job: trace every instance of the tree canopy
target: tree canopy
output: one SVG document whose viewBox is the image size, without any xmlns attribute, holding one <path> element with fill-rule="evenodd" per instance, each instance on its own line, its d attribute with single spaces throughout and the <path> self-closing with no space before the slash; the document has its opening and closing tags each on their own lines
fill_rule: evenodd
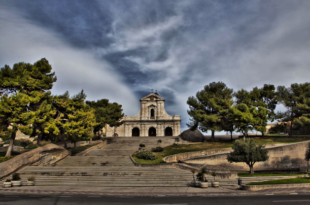
<svg viewBox="0 0 310 205">
<path fill-rule="evenodd" d="M 102 100 L 92 101 L 86 101 L 86 104 L 90 106 L 91 108 L 95 109 L 95 114 L 96 120 L 98 123 L 94 128 L 94 132 L 98 132 L 100 130 L 107 124 L 111 126 L 120 126 L 123 122 L 119 121 L 123 118 L 124 114 L 122 109 L 122 105 L 119 104 L 115 102 L 114 103 L 110 103 L 108 99 L 100 99 Z"/>
<path fill-rule="evenodd" d="M 245 140 L 240 139 L 235 141 L 232 148 L 234 152 L 232 152 L 227 155 L 227 159 L 230 163 L 235 162 L 243 162 L 245 163 L 249 166 L 251 175 L 252 174 L 254 174 L 254 168 L 253 170 L 254 165 L 256 162 L 265 161 L 269 159 L 268 154 L 268 150 L 264 149 L 264 145 L 256 145 L 256 144 L 255 140 L 250 138 Z"/>
<path fill-rule="evenodd" d="M 204 89 L 196 93 L 196 97 L 188 97 L 187 103 L 190 108 L 187 113 L 191 116 L 193 122 L 192 126 L 197 126 L 198 124 L 200 129 L 204 132 L 211 130 L 212 134 L 211 140 L 215 142 L 214 136 L 214 132 L 223 130 L 221 119 L 222 118 L 221 111 L 224 110 L 229 109 L 233 103 L 232 96 L 233 90 L 228 88 L 225 83 L 221 82 L 214 82 L 205 86 Z"/>
<path fill-rule="evenodd" d="M 309 124 L 309 108 L 310 102 L 309 104 L 310 83 L 306 83 L 300 84 L 294 83 L 296 84 L 291 84 L 291 86 L 290 87 L 278 86 L 277 90 L 278 92 L 278 96 L 279 102 L 283 104 L 287 109 L 287 111 L 277 113 L 278 118 L 282 119 L 283 122 L 289 122 L 290 126 L 289 136 L 291 137 L 292 136 L 293 124 L 295 123 L 296 127 L 294 128 L 298 128 L 301 126 L 307 126 Z"/>
</svg>

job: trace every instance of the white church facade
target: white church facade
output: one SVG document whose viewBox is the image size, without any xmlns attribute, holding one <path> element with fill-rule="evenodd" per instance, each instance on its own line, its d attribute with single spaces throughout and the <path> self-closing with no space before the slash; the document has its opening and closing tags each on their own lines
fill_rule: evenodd
<svg viewBox="0 0 310 205">
<path fill-rule="evenodd" d="M 180 126 L 181 120 L 181 116 L 177 115 L 170 116 L 170 115 L 166 113 L 164 106 L 165 98 L 160 97 L 158 93 L 152 93 L 140 99 L 140 109 L 139 113 L 135 116 L 124 116 L 122 120 L 123 124 L 118 127 L 110 127 L 108 124 L 106 127 L 106 137 L 111 137 L 115 136 L 124 137 L 145 137 L 168 136 L 177 136 L 181 134 Z"/>
</svg>

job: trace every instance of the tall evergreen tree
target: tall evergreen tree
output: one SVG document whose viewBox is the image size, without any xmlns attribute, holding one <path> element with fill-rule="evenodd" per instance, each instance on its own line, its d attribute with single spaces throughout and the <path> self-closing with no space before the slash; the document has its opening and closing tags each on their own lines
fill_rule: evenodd
<svg viewBox="0 0 310 205">
<path fill-rule="evenodd" d="M 7 156 L 11 156 L 11 153 L 13 149 L 13 145 L 18 129 L 27 134 L 29 134 L 31 130 L 29 127 L 25 114 L 27 111 L 27 107 L 30 102 L 31 102 L 31 98 L 28 96 L 22 93 L 18 93 L 15 95 L 5 96 L 1 96 L 0 103 L 0 120 L 1 126 L 0 124 L 1 129 L 0 132 L 4 132 L 4 135 L 9 136 L 10 142 L 6 155 Z"/>
<path fill-rule="evenodd" d="M 271 85 L 265 84 L 263 88 L 256 88 L 258 87 L 253 88 L 250 92 L 247 91 L 242 89 L 235 93 L 233 94 L 236 98 L 236 103 L 239 104 L 243 103 L 247 105 L 250 110 L 252 114 L 254 119 L 252 122 L 252 127 L 258 131 L 259 131 L 264 135 L 266 128 L 268 120 L 274 121 L 274 115 L 275 117 L 274 111 L 276 107 L 277 101 L 275 89 L 273 85 Z"/>
<path fill-rule="evenodd" d="M 193 118 L 191 120 L 194 122 L 199 123 L 199 128 L 204 132 L 211 130 L 212 134 L 211 141 L 215 141 L 214 132 L 223 130 L 221 122 L 221 111 L 229 108 L 233 103 L 232 96 L 233 90 L 228 88 L 225 83 L 221 82 L 214 82 L 205 86 L 204 89 L 196 93 L 196 97 L 189 97 L 187 103 L 190 108 L 187 113 Z"/>
<path fill-rule="evenodd" d="M 279 102 L 281 102 L 287 109 L 287 111 L 283 112 L 278 112 L 277 114 L 278 118 L 282 119 L 283 122 L 290 122 L 290 127 L 289 136 L 292 137 L 292 133 L 294 121 L 294 119 L 297 123 L 299 118 L 303 116 L 305 110 L 299 108 L 303 107 L 303 103 L 305 105 L 306 100 L 305 99 L 305 94 L 309 92 L 310 87 L 310 83 L 306 83 L 300 84 L 294 83 L 296 84 L 291 84 L 291 86 L 286 88 L 285 86 L 278 86 L 278 89 L 277 87 Z M 302 119 L 305 120 L 304 116 Z"/>
<path fill-rule="evenodd" d="M 116 126 L 116 127 L 122 124 L 121 119 L 122 119 L 124 115 L 122 111 L 122 105 L 119 104 L 114 102 L 115 103 L 110 103 L 108 99 L 100 99 L 102 100 L 92 101 L 86 101 L 86 105 L 87 103 L 91 108 L 95 109 L 96 122 L 99 124 L 94 127 L 94 133 L 95 133 L 101 130 L 106 125 L 104 124 L 109 124 L 112 128 L 112 126 Z"/>
<path fill-rule="evenodd" d="M 231 119 L 237 131 L 242 133 L 244 137 L 248 135 L 249 130 L 252 130 L 253 128 L 253 124 L 255 124 L 255 120 L 252 113 L 254 112 L 246 105 L 247 104 L 242 103 L 234 105 L 228 109 L 228 111 L 226 115 Z"/>
<path fill-rule="evenodd" d="M 310 129 L 310 86 L 307 86 L 304 91 L 301 97 L 299 102 L 297 104 L 296 109 L 299 111 L 297 112 L 302 114 L 302 116 L 298 118 L 296 118 L 294 119 L 293 123 L 296 129 L 304 128 L 309 129 Z"/>
<path fill-rule="evenodd" d="M 52 87 L 53 83 L 58 79 L 55 77 L 55 73 L 51 73 L 52 68 L 46 59 L 43 58 L 32 65 L 32 64 L 22 62 L 14 64 L 13 69 L 6 65 L 0 70 L 0 96 L 10 96 L 15 94 L 20 93 L 24 94 L 31 98 L 30 102 L 27 104 L 27 108 L 23 110 L 26 112 L 32 111 L 44 117 L 37 120 L 38 124 L 34 123 L 32 128 L 39 128 L 38 134 L 39 134 L 38 140 L 41 140 L 40 134 L 44 133 L 45 128 L 40 127 L 40 125 L 45 124 L 44 121 L 46 118 L 42 112 L 50 112 L 48 103 L 49 103 L 47 99 L 49 99 L 52 93 L 48 92 Z M 33 113 L 25 116 L 27 119 L 27 124 L 35 121 L 30 117 L 33 117 Z M 45 106 L 44 108 L 41 106 Z"/>
<path fill-rule="evenodd" d="M 90 131 L 91 132 L 93 127 L 97 125 L 95 119 L 95 110 L 91 108 L 85 104 L 86 95 L 83 90 L 81 92 L 74 96 L 70 98 L 70 96 L 68 92 L 62 95 L 56 96 L 54 98 L 53 106 L 55 110 L 54 118 L 56 123 L 55 123 L 59 131 L 59 135 L 54 135 L 52 136 L 54 140 L 63 140 L 66 148 L 67 140 L 73 141 L 76 148 L 76 142 L 82 139 L 89 140 L 91 137 Z"/>
</svg>

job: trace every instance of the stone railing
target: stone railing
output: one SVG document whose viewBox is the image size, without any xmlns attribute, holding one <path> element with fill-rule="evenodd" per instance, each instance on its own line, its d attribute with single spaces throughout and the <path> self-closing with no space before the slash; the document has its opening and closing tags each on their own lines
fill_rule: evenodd
<svg viewBox="0 0 310 205">
<path fill-rule="evenodd" d="M 91 147 L 83 151 L 76 154 L 75 156 L 84 156 L 88 153 L 93 150 L 100 149 L 104 148 L 107 144 L 107 140 L 105 140 L 103 141 L 98 143 L 98 144 Z"/>
<path fill-rule="evenodd" d="M 54 144 L 47 144 L 46 146 L 40 147 L 37 148 L 21 154 L 11 159 L 4 162 L 0 163 L 0 179 L 4 177 L 9 175 L 14 172 L 25 166 L 30 165 L 34 163 L 41 163 L 45 164 L 50 163 L 54 163 L 68 156 L 68 154 L 69 154 L 67 150 L 61 147 Z"/>
</svg>

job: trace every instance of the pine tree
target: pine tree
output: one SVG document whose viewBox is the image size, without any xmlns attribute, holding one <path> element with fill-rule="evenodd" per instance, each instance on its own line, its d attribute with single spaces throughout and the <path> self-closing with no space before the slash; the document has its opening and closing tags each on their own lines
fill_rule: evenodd
<svg viewBox="0 0 310 205">
<path fill-rule="evenodd" d="M 253 126 L 251 125 L 255 124 L 255 120 L 253 117 L 252 111 L 246 104 L 242 103 L 240 103 L 229 108 L 226 115 L 230 118 L 232 124 L 234 125 L 238 132 L 244 133 L 243 134 L 244 138 L 248 135 L 248 131 L 253 129 Z"/>
<path fill-rule="evenodd" d="M 80 139 L 89 140 L 91 137 L 91 132 L 93 127 L 97 125 L 95 117 L 95 110 L 91 108 L 87 105 L 85 103 L 86 96 L 83 90 L 81 92 L 74 96 L 70 98 L 68 91 L 65 94 L 54 97 L 53 106 L 55 113 L 54 117 L 56 126 L 59 130 L 59 135 L 52 135 L 54 141 L 64 140 L 65 148 L 68 140 L 73 141 L 76 148 L 76 142 L 82 140 Z"/>
<path fill-rule="evenodd" d="M 87 103 L 91 108 L 95 109 L 96 123 L 97 121 L 98 125 L 94 127 L 94 133 L 95 133 L 101 130 L 106 125 L 104 124 L 108 124 L 112 127 L 121 125 L 122 123 L 120 120 L 122 119 L 124 115 L 122 112 L 122 105 L 119 104 L 114 102 L 115 103 L 110 103 L 108 99 L 100 99 L 102 100 L 92 101 L 86 101 L 86 105 Z"/>
<path fill-rule="evenodd" d="M 199 123 L 199 128 L 204 132 L 211 130 L 212 134 L 211 141 L 215 141 L 214 134 L 215 131 L 219 131 L 223 130 L 221 122 L 221 111 L 229 108 L 233 104 L 232 97 L 233 90 L 228 88 L 223 82 L 214 82 L 205 86 L 204 89 L 196 93 L 196 97 L 189 97 L 187 103 L 191 109 L 187 112 L 192 117 L 191 121 L 194 122 L 193 127 Z"/>
<path fill-rule="evenodd" d="M 287 108 L 287 111 L 283 112 L 278 112 L 277 114 L 278 118 L 282 119 L 283 122 L 290 122 L 290 127 L 289 136 L 292 137 L 292 133 L 293 127 L 294 122 L 297 122 L 296 127 L 297 129 L 299 124 L 307 124 L 307 114 L 304 112 L 307 112 L 307 98 L 310 88 L 310 83 L 299 84 L 295 83 L 296 84 L 291 84 L 291 86 L 287 88 L 283 86 L 278 86 L 278 89 L 277 87 L 279 101 Z M 299 120 L 297 119 L 302 118 Z"/>
<path fill-rule="evenodd" d="M 0 103 L 0 120 L 1 126 L 0 124 L 1 130 L 0 130 L 2 133 L 3 131 L 5 136 L 9 136 L 10 140 L 10 143 L 7 151 L 6 156 L 11 156 L 11 153 L 13 149 L 13 145 L 16 135 L 16 133 L 18 129 L 25 133 L 30 133 L 31 129 L 30 129 L 28 124 L 27 123 L 27 116 L 24 115 L 27 111 L 27 107 L 30 102 L 31 104 L 31 98 L 28 96 L 22 93 L 18 93 L 15 95 L 10 95 L 9 97 L 5 95 L 1 96 Z"/>
<path fill-rule="evenodd" d="M 25 115 L 27 123 L 33 124 L 33 130 L 32 134 L 38 134 L 38 145 L 40 145 L 40 141 L 42 137 L 48 135 L 50 130 L 53 126 L 52 118 L 46 117 L 53 113 L 52 112 L 50 104 L 51 94 L 49 91 L 52 87 L 54 82 L 58 79 L 55 77 L 55 73 L 51 73 L 52 67 L 45 58 L 43 58 L 32 65 L 32 64 L 22 62 L 14 64 L 12 69 L 7 65 L 1 68 L 0 75 L 0 95 L 7 96 L 14 95 L 19 92 L 24 94 L 31 98 L 30 102 L 24 112 L 30 112 Z"/>
</svg>

